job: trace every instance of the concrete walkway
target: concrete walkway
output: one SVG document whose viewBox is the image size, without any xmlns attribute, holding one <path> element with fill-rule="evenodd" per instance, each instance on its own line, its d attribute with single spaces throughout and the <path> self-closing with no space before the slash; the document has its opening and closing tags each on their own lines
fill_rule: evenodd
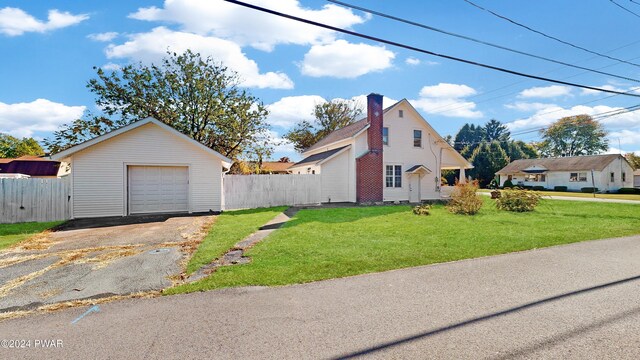
<svg viewBox="0 0 640 360">
<path fill-rule="evenodd" d="M 47 359 L 193 359 L 197 358 L 236 359 L 281 358 L 288 359 L 353 358 L 360 355 L 373 358 L 490 359 L 538 358 L 553 359 L 640 359 L 640 236 L 624 238 L 594 241 L 498 256 L 276 288 L 240 288 L 183 295 L 112 302 L 100 306 L 100 312 L 91 312 L 73 324 L 88 308 L 78 308 L 0 322 L 0 338 L 32 340 L 32 347 L 23 349 L 0 349 L 0 358 Z M 62 340 L 63 348 L 34 348 L 33 339 Z"/>
</svg>

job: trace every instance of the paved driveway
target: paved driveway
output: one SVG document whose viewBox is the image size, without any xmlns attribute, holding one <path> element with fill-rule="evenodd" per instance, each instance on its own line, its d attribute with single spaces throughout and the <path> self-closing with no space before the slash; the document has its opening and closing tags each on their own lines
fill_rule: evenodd
<svg viewBox="0 0 640 360">
<path fill-rule="evenodd" d="M 202 227 L 213 219 L 207 216 L 193 217 L 148 216 L 129 219 L 86 220 L 71 222 L 64 230 L 45 234 L 24 243 L 19 247 L 0 251 L 0 312 L 32 308 L 42 305 L 74 300 L 129 294 L 162 289 L 171 285 L 173 280 L 180 276 L 184 264 L 185 250 L 202 236 Z M 123 221 L 139 223 L 121 225 Z"/>
<path fill-rule="evenodd" d="M 119 301 L 102 304 L 98 313 L 91 313 L 72 325 L 88 308 L 77 308 L 0 322 L 0 338 L 61 340 L 63 348 L 33 348 L 0 350 L 0 358 L 97 359 L 305 359 L 365 356 L 383 359 L 640 359 L 640 236 L 626 238 L 594 241 L 504 255 L 277 288 L 240 288 L 183 295 Z"/>
</svg>

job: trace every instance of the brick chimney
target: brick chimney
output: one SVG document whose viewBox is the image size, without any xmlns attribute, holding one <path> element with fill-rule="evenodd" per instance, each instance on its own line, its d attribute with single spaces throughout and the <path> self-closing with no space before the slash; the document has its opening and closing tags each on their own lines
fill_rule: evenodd
<svg viewBox="0 0 640 360">
<path fill-rule="evenodd" d="M 383 149 L 382 136 L 383 120 L 382 95 L 372 93 L 367 96 L 367 121 L 369 125 L 367 132 L 368 148 L 368 152 L 356 159 L 356 198 L 358 203 L 371 203 L 383 201 Z"/>
</svg>

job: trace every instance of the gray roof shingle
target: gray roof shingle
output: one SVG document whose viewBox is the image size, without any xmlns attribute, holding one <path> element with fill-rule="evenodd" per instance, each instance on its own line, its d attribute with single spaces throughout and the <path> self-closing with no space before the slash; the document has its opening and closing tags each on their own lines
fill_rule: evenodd
<svg viewBox="0 0 640 360">
<path fill-rule="evenodd" d="M 349 144 L 345 146 L 341 147 L 323 152 L 312 155 L 298 162 L 291 166 L 291 168 L 309 164 L 309 165 L 317 163 L 328 158 L 333 155 L 350 146 Z"/>
</svg>

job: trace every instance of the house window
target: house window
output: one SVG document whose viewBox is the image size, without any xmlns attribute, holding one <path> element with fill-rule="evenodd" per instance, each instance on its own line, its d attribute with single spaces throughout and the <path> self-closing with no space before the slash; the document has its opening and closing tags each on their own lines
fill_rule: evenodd
<svg viewBox="0 0 640 360">
<path fill-rule="evenodd" d="M 622 172 L 622 182 L 626 182 L 626 173 L 624 172 Z"/>
<path fill-rule="evenodd" d="M 610 182 L 615 182 L 615 174 L 614 172 L 610 172 Z"/>
<path fill-rule="evenodd" d="M 585 172 L 572 172 L 571 174 L 570 172 L 570 177 L 569 181 L 572 182 L 586 182 L 587 180 L 587 173 Z"/>
<path fill-rule="evenodd" d="M 389 131 L 388 127 L 383 127 L 382 132 L 382 139 L 383 145 L 389 145 Z"/>
<path fill-rule="evenodd" d="M 546 177 L 545 174 L 528 174 L 526 175 L 525 176 L 525 182 L 544 182 L 546 181 Z"/>
<path fill-rule="evenodd" d="M 315 170 L 312 170 L 312 174 L 315 174 L 316 173 Z"/>
<path fill-rule="evenodd" d="M 420 130 L 414 130 L 413 133 L 413 137 L 414 147 L 422 147 L 422 131 Z"/>
<path fill-rule="evenodd" d="M 403 110 L 399 110 L 399 118 L 403 118 Z"/>
<path fill-rule="evenodd" d="M 388 188 L 398 188 L 402 187 L 402 167 L 399 165 L 386 165 L 385 182 L 385 186 Z"/>
</svg>

